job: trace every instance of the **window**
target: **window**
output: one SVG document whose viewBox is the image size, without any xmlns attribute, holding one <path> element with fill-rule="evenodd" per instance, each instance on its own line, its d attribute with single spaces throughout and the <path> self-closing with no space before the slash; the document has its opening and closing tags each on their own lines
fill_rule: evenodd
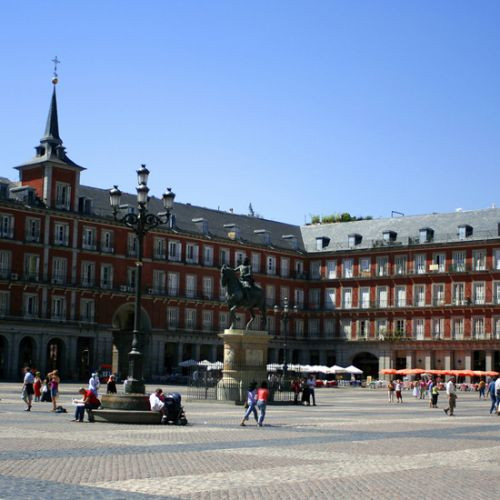
<svg viewBox="0 0 500 500">
<path fill-rule="evenodd" d="M 388 274 L 388 257 L 386 256 L 380 256 L 382 257 L 377 257 L 377 276 L 387 276 Z"/>
<path fill-rule="evenodd" d="M 4 214 L 0 214 L 0 237 L 5 238 L 12 239 L 14 236 L 14 218 L 10 215 Z"/>
<path fill-rule="evenodd" d="M 295 277 L 300 279 L 303 278 L 304 278 L 304 268 L 303 261 L 299 260 L 295 260 L 294 268 L 295 270 Z"/>
<path fill-rule="evenodd" d="M 25 279 L 31 281 L 38 281 L 39 277 L 39 269 L 40 257 L 35 254 L 25 254 L 24 259 L 24 271 Z"/>
<path fill-rule="evenodd" d="M 433 284 L 433 305 L 435 306 L 439 306 L 444 305 L 445 301 L 444 300 L 444 293 L 445 291 L 444 284 Z"/>
<path fill-rule="evenodd" d="M 495 304 L 500 304 L 500 282 L 497 281 L 493 283 L 493 299 Z"/>
<path fill-rule="evenodd" d="M 340 322 L 340 337 L 346 339 L 351 339 L 351 320 L 349 319 L 342 319 Z"/>
<path fill-rule="evenodd" d="M 228 316 L 227 312 L 219 312 L 219 328 L 222 330 L 227 329 L 229 326 L 228 320 Z"/>
<path fill-rule="evenodd" d="M 464 305 L 465 303 L 465 284 L 463 283 L 453 283 L 452 288 L 452 292 L 453 304 L 456 305 Z"/>
<path fill-rule="evenodd" d="M 387 287 L 381 287 L 377 288 L 377 306 L 380 308 L 384 308 L 388 307 L 388 298 Z"/>
<path fill-rule="evenodd" d="M 473 232 L 473 228 L 471 226 L 467 225 L 462 225 L 457 227 L 457 234 L 460 240 L 464 240 L 468 237 L 472 236 Z"/>
<path fill-rule="evenodd" d="M 435 339 L 439 339 L 443 338 L 444 334 L 444 319 L 442 318 L 433 318 L 432 321 L 432 337 Z"/>
<path fill-rule="evenodd" d="M 446 270 L 446 255 L 443 253 L 435 253 L 433 256 L 433 266 L 432 270 L 439 272 L 445 272 Z"/>
<path fill-rule="evenodd" d="M 167 277 L 168 295 L 171 296 L 176 296 L 178 295 L 179 283 L 179 277 L 178 273 L 170 272 L 169 271 Z"/>
<path fill-rule="evenodd" d="M 102 252 L 108 253 L 112 253 L 114 252 L 113 243 L 113 231 L 108 230 L 104 230 L 101 234 L 101 248 Z"/>
<path fill-rule="evenodd" d="M 251 261 L 252 271 L 255 273 L 260 273 L 260 254 L 255 252 L 254 251 L 251 255 Z"/>
<path fill-rule="evenodd" d="M 304 293 L 303 289 L 295 289 L 294 294 L 294 304 L 296 305 L 298 309 L 303 309 L 304 303 Z"/>
<path fill-rule="evenodd" d="M 67 275 L 67 259 L 59 257 L 54 257 L 52 263 L 52 278 L 51 280 L 52 284 L 65 284 Z"/>
<path fill-rule="evenodd" d="M 154 238 L 153 247 L 153 257 L 156 259 L 165 259 L 166 257 L 166 240 L 163 238 L 156 237 Z"/>
<path fill-rule="evenodd" d="M 28 217 L 26 220 L 26 228 L 25 237 L 26 241 L 31 242 L 40 242 L 40 219 Z"/>
<path fill-rule="evenodd" d="M 474 304 L 484 304 L 485 302 L 485 284 L 483 283 L 474 283 L 473 286 L 473 296 Z"/>
<path fill-rule="evenodd" d="M 9 279 L 11 274 L 11 252 L 9 251 L 4 250 L 0 250 L 0 279 Z"/>
<path fill-rule="evenodd" d="M 276 273 L 276 258 L 273 256 L 267 256 L 266 259 L 266 273 L 269 275 L 275 275 Z"/>
<path fill-rule="evenodd" d="M 360 299 L 360 304 L 359 304 L 361 308 L 366 309 L 370 307 L 370 288 L 368 287 L 364 287 L 360 288 L 360 296 L 359 301 Z"/>
<path fill-rule="evenodd" d="M 238 266 L 243 263 L 246 257 L 246 253 L 242 251 L 235 251 L 234 255 L 235 267 Z"/>
<path fill-rule="evenodd" d="M 422 274 L 426 273 L 426 255 L 424 254 L 416 254 L 414 258 L 414 272 L 417 274 Z"/>
<path fill-rule="evenodd" d="M 419 243 L 421 244 L 429 242 L 433 240 L 434 235 L 434 231 L 430 228 L 421 228 L 419 231 Z"/>
<path fill-rule="evenodd" d="M 180 262 L 181 260 L 181 242 L 177 241 L 170 240 L 168 244 L 168 260 L 176 262 Z"/>
<path fill-rule="evenodd" d="M 56 182 L 56 208 L 59 209 L 70 210 L 71 188 L 70 184 L 60 182 Z"/>
<path fill-rule="evenodd" d="M 327 310 L 331 310 L 335 309 L 336 301 L 336 290 L 333 288 L 329 288 L 325 290 L 325 307 Z"/>
<path fill-rule="evenodd" d="M 66 319 L 66 301 L 64 297 L 56 296 L 52 296 L 52 308 L 51 315 L 52 319 L 58 320 L 62 320 Z"/>
<path fill-rule="evenodd" d="M 315 310 L 319 309 L 320 305 L 320 298 L 321 290 L 318 288 L 314 288 L 309 290 L 309 305 L 310 309 L 314 309 Z"/>
<path fill-rule="evenodd" d="M 6 291 L 0 291 L 0 317 L 4 317 L 10 313 L 10 292 Z"/>
<path fill-rule="evenodd" d="M 191 298 L 197 297 L 196 296 L 196 275 L 186 275 L 186 297 Z"/>
<path fill-rule="evenodd" d="M 377 319 L 375 324 L 376 332 L 377 337 L 381 339 L 387 334 L 387 320 L 385 319 Z"/>
<path fill-rule="evenodd" d="M 96 250 L 96 229 L 92 227 L 84 226 L 82 234 L 82 248 L 86 250 Z"/>
<path fill-rule="evenodd" d="M 212 329 L 213 319 L 213 315 L 212 311 L 207 310 L 203 310 L 205 311 L 202 311 L 202 330 L 205 331 L 211 331 Z"/>
<path fill-rule="evenodd" d="M 317 337 L 319 334 L 319 320 L 315 318 L 312 318 L 308 320 L 308 331 L 309 337 Z"/>
<path fill-rule="evenodd" d="M 214 251 L 212 246 L 206 246 L 206 244 L 203 248 L 203 265 L 208 266 L 213 266 L 213 261 Z"/>
<path fill-rule="evenodd" d="M 280 288 L 280 303 L 281 307 L 284 307 L 285 303 L 285 298 L 287 301 L 290 296 L 290 291 L 289 287 L 283 286 L 281 287 Z"/>
<path fill-rule="evenodd" d="M 452 268 L 454 272 L 465 272 L 466 268 L 466 255 L 465 251 L 455 251 L 457 252 L 453 252 L 452 259 L 453 261 Z"/>
<path fill-rule="evenodd" d="M 275 328 L 275 320 L 274 316 L 269 316 L 268 314 L 267 319 L 267 329 L 269 333 L 274 335 L 276 333 Z"/>
<path fill-rule="evenodd" d="M 359 271 L 361 276 L 364 277 L 368 277 L 370 276 L 371 266 L 370 258 L 360 258 L 359 263 Z"/>
<path fill-rule="evenodd" d="M 127 267 L 127 283 L 128 291 L 133 292 L 131 291 L 135 291 L 136 286 L 136 282 L 137 272 L 136 268 L 129 267 L 128 269 Z"/>
<path fill-rule="evenodd" d="M 406 286 L 402 285 L 404 286 L 396 286 L 395 291 L 395 306 L 398 307 L 405 307 L 406 305 Z"/>
<path fill-rule="evenodd" d="M 54 228 L 54 245 L 69 246 L 69 225 L 66 223 L 55 223 Z"/>
<path fill-rule="evenodd" d="M 452 321 L 452 334 L 454 339 L 458 340 L 463 339 L 464 329 L 464 319 L 462 318 L 453 318 Z"/>
<path fill-rule="evenodd" d="M 337 265 L 336 260 L 330 260 L 326 262 L 327 275 L 327 279 L 336 279 L 337 275 Z"/>
<path fill-rule="evenodd" d="M 302 319 L 295 319 L 294 323 L 295 331 L 295 336 L 298 337 L 303 337 L 304 333 L 304 324 Z"/>
<path fill-rule="evenodd" d="M 166 275 L 165 271 L 161 270 L 153 270 L 153 293 L 158 294 L 164 294 L 165 292 L 166 279 Z"/>
<path fill-rule="evenodd" d="M 136 235 L 130 232 L 127 236 L 127 255 L 131 257 L 137 257 L 138 255 L 138 240 Z"/>
<path fill-rule="evenodd" d="M 500 270 L 500 249 L 496 249 L 493 251 L 494 261 L 494 269 L 496 270 Z"/>
<path fill-rule="evenodd" d="M 23 316 L 29 318 L 33 318 L 38 316 L 38 295 L 34 294 L 24 293 L 23 296 Z"/>
<path fill-rule="evenodd" d="M 225 248 L 221 248 L 219 254 L 219 258 L 220 264 L 221 266 L 225 264 L 225 265 L 229 265 L 230 261 L 230 253 L 229 249 Z"/>
<path fill-rule="evenodd" d="M 473 334 L 474 338 L 479 339 L 483 339 L 485 334 L 484 327 L 484 318 L 480 317 L 478 317 L 472 319 L 472 324 Z"/>
<path fill-rule="evenodd" d="M 191 309 L 189 308 L 185 310 L 185 328 L 188 330 L 192 330 L 196 329 L 196 309 Z"/>
<path fill-rule="evenodd" d="M 202 283 L 203 289 L 203 298 L 208 300 L 212 299 L 213 291 L 213 281 L 212 277 L 206 276 L 204 276 L 203 279 Z"/>
<path fill-rule="evenodd" d="M 396 319 L 394 323 L 394 324 L 395 331 L 394 332 L 396 336 L 404 336 L 406 335 L 405 324 L 405 320 L 403 319 Z"/>
<path fill-rule="evenodd" d="M 266 303 L 268 307 L 272 307 L 276 304 L 275 297 L 275 290 L 274 285 L 266 285 L 265 289 L 266 297 Z"/>
<path fill-rule="evenodd" d="M 313 261 L 312 260 L 310 270 L 311 268 L 311 278 L 314 279 L 320 279 L 321 275 L 321 261 Z"/>
<path fill-rule="evenodd" d="M 343 271 L 342 276 L 345 278 L 352 278 L 353 276 L 353 259 L 351 258 L 345 258 L 342 263 L 342 267 Z"/>
<path fill-rule="evenodd" d="M 187 243 L 186 246 L 186 261 L 187 263 L 198 264 L 199 246 L 193 243 Z"/>
<path fill-rule="evenodd" d="M 81 321 L 88 322 L 95 322 L 95 304 L 94 300 L 90 299 L 81 299 L 80 308 L 80 315 Z"/>
<path fill-rule="evenodd" d="M 329 318 L 324 320 L 324 333 L 326 337 L 333 337 L 335 333 L 335 322 L 333 319 Z"/>
<path fill-rule="evenodd" d="M 369 331 L 369 321 L 367 320 L 359 320 L 358 325 L 358 337 L 361 338 L 367 338 Z"/>
<path fill-rule="evenodd" d="M 289 258 L 281 257 L 280 262 L 280 276 L 286 278 L 289 276 L 290 262 Z"/>
<path fill-rule="evenodd" d="M 178 307 L 169 306 L 168 308 L 167 306 L 167 328 L 170 330 L 174 330 L 178 328 L 179 322 L 179 311 Z"/>
<path fill-rule="evenodd" d="M 500 338 L 500 317 L 494 317 L 492 318 L 492 322 L 493 332 L 492 330 L 493 338 L 499 340 Z"/>
<path fill-rule="evenodd" d="M 418 319 L 414 319 L 414 337 L 418 340 L 424 340 L 425 334 L 425 326 L 424 319 L 420 318 L 416 318 Z"/>
<path fill-rule="evenodd" d="M 487 270 L 486 269 L 486 251 L 484 250 L 475 250 L 477 251 L 473 251 L 473 264 L 474 270 L 479 271 Z"/>
<path fill-rule="evenodd" d="M 348 309 L 352 308 L 352 289 L 350 288 L 344 288 L 342 291 L 342 307 L 346 309 Z"/>
<path fill-rule="evenodd" d="M 83 287 L 93 287 L 95 280 L 95 264 L 92 262 L 86 262 L 82 262 L 81 272 L 82 274 L 81 279 L 81 283 Z"/>
<path fill-rule="evenodd" d="M 426 305 L 425 294 L 425 285 L 415 285 L 414 290 L 414 305 L 418 307 L 422 307 Z"/>
</svg>

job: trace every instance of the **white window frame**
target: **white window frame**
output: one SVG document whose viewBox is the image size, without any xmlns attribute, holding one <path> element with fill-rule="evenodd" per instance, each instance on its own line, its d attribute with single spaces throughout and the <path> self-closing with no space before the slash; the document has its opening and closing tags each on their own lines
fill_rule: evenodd
<svg viewBox="0 0 500 500">
<path fill-rule="evenodd" d="M 56 182 L 56 188 L 55 205 L 56 209 L 70 210 L 71 202 L 71 186 L 69 183 L 61 182 Z"/>
</svg>

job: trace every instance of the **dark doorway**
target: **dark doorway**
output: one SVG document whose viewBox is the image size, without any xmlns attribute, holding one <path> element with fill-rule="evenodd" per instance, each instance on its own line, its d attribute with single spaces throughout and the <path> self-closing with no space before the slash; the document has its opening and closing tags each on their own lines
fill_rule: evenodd
<svg viewBox="0 0 500 500">
<path fill-rule="evenodd" d="M 483 371 L 486 370 L 486 360 L 485 351 L 473 351 L 473 362 L 472 369 L 475 370 L 479 370 Z"/>
<path fill-rule="evenodd" d="M 62 372 L 63 361 L 64 357 L 64 344 L 62 340 L 58 338 L 54 338 L 49 341 L 47 348 L 47 372 L 50 372 L 54 370 L 58 370 L 61 377 L 66 376 Z"/>
<path fill-rule="evenodd" d="M 0 379 L 6 378 L 7 374 L 7 367 L 6 362 L 7 364 L 8 346 L 7 341 L 4 337 L 0 336 Z"/>
<path fill-rule="evenodd" d="M 396 357 L 395 366 L 396 370 L 404 369 L 407 368 L 406 363 L 406 357 Z"/>
<path fill-rule="evenodd" d="M 18 373 L 21 373 L 24 367 L 36 368 L 35 349 L 35 344 L 34 340 L 30 337 L 24 337 L 21 341 L 19 347 Z"/>
<path fill-rule="evenodd" d="M 336 364 L 336 356 L 334 351 L 329 351 L 326 351 L 326 365 L 330 367 Z"/>
<path fill-rule="evenodd" d="M 500 372 L 500 351 L 494 351 L 493 359 L 493 363 L 492 370 L 495 371 Z"/>
<path fill-rule="evenodd" d="M 202 344 L 201 346 L 200 344 L 200 361 L 204 360 L 215 361 L 217 360 L 211 360 L 211 346 L 206 344 Z"/>
<path fill-rule="evenodd" d="M 171 342 L 166 342 L 164 348 L 164 372 L 167 374 L 171 374 L 174 368 L 176 368 L 178 364 L 177 355 L 177 348 L 178 344 Z"/>
<path fill-rule="evenodd" d="M 76 366 L 78 366 L 78 380 L 84 380 L 88 379 L 93 369 L 97 369 L 99 367 L 92 367 L 92 339 L 88 337 L 79 337 L 77 343 L 77 353 Z"/>
<path fill-rule="evenodd" d="M 379 364 L 378 359 L 375 355 L 367 352 L 363 352 L 356 355 L 353 359 L 352 364 L 363 371 L 363 377 L 366 378 L 367 376 L 378 377 Z"/>
</svg>

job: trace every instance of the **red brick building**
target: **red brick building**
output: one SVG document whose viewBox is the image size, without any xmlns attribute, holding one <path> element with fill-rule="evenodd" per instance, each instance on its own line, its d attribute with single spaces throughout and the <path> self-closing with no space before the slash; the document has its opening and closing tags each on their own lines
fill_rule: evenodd
<svg viewBox="0 0 500 500">
<path fill-rule="evenodd" d="M 269 360 L 283 360 L 284 325 L 272 310 L 286 298 L 296 307 L 288 323 L 288 361 L 315 364 L 356 364 L 372 375 L 387 367 L 500 369 L 500 210 L 496 209 L 328 224 L 296 226 L 250 216 L 176 203 L 172 223 L 149 232 L 144 243 L 142 322 L 145 333 L 145 377 L 167 374 L 186 358 L 221 360 L 223 348 L 216 334 L 227 326 L 228 313 L 219 280 L 219 267 L 225 263 L 232 266 L 249 256 L 256 281 L 265 289 L 268 307 Z M 0 378 L 18 378 L 21 368 L 29 363 L 44 372 L 57 366 L 65 378 L 85 378 L 93 368 L 113 360 L 117 370 L 126 375 L 125 358 L 131 341 L 137 245 L 134 233 L 113 219 L 107 190 L 83 185 L 79 181 L 84 168 L 69 160 L 59 134 L 55 87 L 45 131 L 33 159 L 18 166 L 19 182 L 0 177 Z M 148 208 L 155 213 L 162 210 L 161 201 L 152 197 Z M 124 195 L 124 201 L 134 211 L 136 195 Z M 239 313 L 239 324 L 244 325 L 244 312 Z"/>
</svg>

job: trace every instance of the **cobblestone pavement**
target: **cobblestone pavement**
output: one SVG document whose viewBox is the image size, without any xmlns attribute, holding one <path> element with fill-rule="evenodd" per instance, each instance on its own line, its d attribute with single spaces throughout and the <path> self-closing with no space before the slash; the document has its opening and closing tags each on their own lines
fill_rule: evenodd
<svg viewBox="0 0 500 500">
<path fill-rule="evenodd" d="M 408 392 L 402 405 L 387 403 L 385 391 L 364 389 L 317 389 L 318 407 L 269 406 L 265 427 L 239 427 L 243 408 L 224 403 L 183 401 L 189 423 L 187 427 L 72 423 L 72 398 L 76 396 L 77 386 L 63 384 L 60 403 L 68 409 L 68 414 L 51 414 L 49 403 L 36 403 L 32 412 L 23 412 L 25 406 L 20 397 L 20 384 L 0 384 L 0 498 L 128 498 L 133 499 L 159 497 L 183 499 L 326 498 L 350 498 L 377 499 L 390 498 L 491 499 L 500 497 L 500 417 L 489 415 L 489 400 L 479 401 L 475 393 L 460 393 L 455 417 L 447 417 L 441 409 L 430 409 L 427 401 L 416 400 Z M 445 399 L 441 393 L 441 408 Z"/>
</svg>

